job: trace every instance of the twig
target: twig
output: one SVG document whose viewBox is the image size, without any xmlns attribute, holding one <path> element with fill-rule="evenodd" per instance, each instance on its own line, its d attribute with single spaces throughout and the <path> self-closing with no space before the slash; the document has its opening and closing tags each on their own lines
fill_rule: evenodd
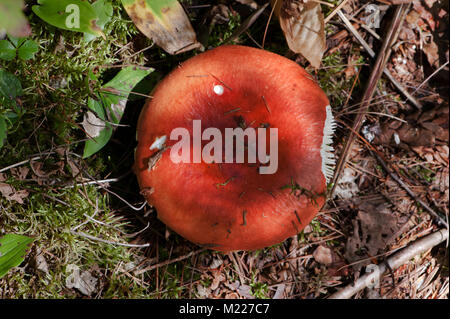
<svg viewBox="0 0 450 319">
<path fill-rule="evenodd" d="M 396 269 L 417 255 L 423 253 L 448 239 L 448 229 L 442 229 L 421 239 L 416 241 L 386 260 L 386 264 L 392 269 Z M 384 263 L 378 266 L 378 271 L 374 271 L 366 274 L 351 284 L 328 297 L 328 299 L 348 299 L 357 293 L 375 282 L 379 282 L 380 277 L 389 269 Z"/>
<path fill-rule="evenodd" d="M 401 26 L 405 17 L 406 10 L 408 6 L 406 5 L 401 5 L 396 8 L 393 20 L 390 26 L 383 44 L 374 66 L 362 99 L 361 113 L 357 114 L 353 124 L 352 129 L 343 149 L 342 153 L 336 166 L 335 174 L 333 180 L 333 187 L 330 194 L 332 195 L 337 184 L 337 182 L 351 152 L 356 135 L 354 132 L 359 132 L 362 124 L 365 118 L 365 113 L 370 106 L 370 102 L 374 94 L 379 80 L 385 68 L 385 65 L 390 55 L 392 45 L 396 40 Z M 338 11 L 339 15 L 350 29 L 351 24 L 342 12 Z M 355 36 L 360 38 L 360 35 L 355 31 Z"/>
<path fill-rule="evenodd" d="M 364 48 L 373 59 L 376 55 L 375 53 L 366 41 L 362 37 L 359 33 L 353 26 L 346 16 L 339 10 L 337 12 L 340 17 L 349 31 L 351 32 Z M 410 94 L 393 76 L 388 69 L 384 68 L 383 72 L 389 79 L 394 86 L 412 103 L 419 109 L 423 108 L 422 107 L 421 103 Z"/>
<path fill-rule="evenodd" d="M 202 249 L 197 250 L 189 253 L 185 255 L 172 259 L 153 265 L 134 271 L 134 275 L 138 275 L 148 271 L 164 266 L 186 259 L 192 256 L 200 253 L 207 249 L 206 248 L 202 248 Z"/>
<path fill-rule="evenodd" d="M 327 16 L 324 20 L 324 24 L 327 24 L 335 14 L 337 14 L 348 1 L 349 0 L 344 0 Z"/>
<path fill-rule="evenodd" d="M 269 2 L 267 2 L 267 3 L 263 5 L 257 10 L 249 16 L 233 34 L 226 40 L 224 44 L 227 44 L 237 39 L 240 35 L 248 30 L 254 23 L 259 17 L 269 4 Z M 259 43 L 258 46 L 260 46 Z"/>
<path fill-rule="evenodd" d="M 71 230 L 70 232 L 75 235 L 79 236 L 84 237 L 91 240 L 97 241 L 108 244 L 120 246 L 136 248 L 141 248 L 150 246 L 150 244 L 149 243 L 145 244 L 132 244 L 122 243 L 118 242 L 110 241 L 103 239 L 87 234 L 83 232 L 78 232 Z"/>
<path fill-rule="evenodd" d="M 263 37 L 262 45 L 262 48 L 264 48 L 265 42 L 266 37 L 269 25 L 273 14 L 279 0 L 275 0 L 274 5 L 273 3 L 272 9 L 269 16 L 265 29 Z"/>
<path fill-rule="evenodd" d="M 429 76 L 412 92 L 413 95 L 425 84 L 434 76 L 439 72 L 447 65 L 449 64 L 449 61 L 446 62 L 446 63 L 442 65 Z"/>
<path fill-rule="evenodd" d="M 448 225 L 446 221 L 437 213 L 423 201 L 416 195 L 414 193 L 402 180 L 399 176 L 388 167 L 386 163 L 381 157 L 380 155 L 375 152 L 373 152 L 369 150 L 377 159 L 386 171 L 408 194 L 410 196 L 426 210 L 431 215 L 435 218 L 439 226 L 443 226 L 447 228 L 448 228 Z"/>
<path fill-rule="evenodd" d="M 85 185 L 91 185 L 95 184 L 99 185 L 111 183 L 120 181 L 120 179 L 118 178 L 110 178 L 112 179 L 96 180 L 84 182 L 81 182 L 74 185 L 69 185 L 65 187 L 68 188 L 72 188 L 76 186 L 79 187 Z"/>
<path fill-rule="evenodd" d="M 42 158 L 42 156 L 37 156 L 26 160 L 13 164 L 4 168 L 0 169 L 0 173 L 11 169 L 28 163 L 29 162 L 38 160 Z M 50 155 L 54 153 L 55 152 L 48 152 L 44 153 L 41 154 L 45 155 Z"/>
<path fill-rule="evenodd" d="M 235 270 L 237 273 L 241 283 L 241 285 L 244 285 L 245 283 L 243 272 L 243 271 L 237 261 L 234 255 L 234 252 L 231 252 L 227 254 L 229 258 L 230 258 L 234 265 L 235 269 Z"/>
</svg>

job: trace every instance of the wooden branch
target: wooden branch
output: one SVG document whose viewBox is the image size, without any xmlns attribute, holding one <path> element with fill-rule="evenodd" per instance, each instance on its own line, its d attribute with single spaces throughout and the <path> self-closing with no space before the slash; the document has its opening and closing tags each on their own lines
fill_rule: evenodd
<svg viewBox="0 0 450 319">
<path fill-rule="evenodd" d="M 442 229 L 416 241 L 395 254 L 391 257 L 387 259 L 385 263 L 378 265 L 378 272 L 372 271 L 374 272 L 367 273 L 351 284 L 328 297 L 328 299 L 348 299 L 357 293 L 375 282 L 379 282 L 383 274 L 390 269 L 394 270 L 407 262 L 417 255 L 423 253 L 441 243 L 448 240 L 448 236 L 449 234 L 447 229 Z"/>
<path fill-rule="evenodd" d="M 346 27 L 364 48 L 373 59 L 376 55 L 376 54 L 369 45 L 362 37 L 353 25 L 343 13 L 339 10 L 336 12 L 344 23 Z M 423 109 L 421 103 L 411 95 L 403 85 L 398 82 L 393 76 L 388 69 L 385 68 L 383 71 L 386 76 L 388 77 L 391 82 L 410 102 L 419 109 Z"/>
<path fill-rule="evenodd" d="M 381 157 L 377 152 L 370 151 L 376 158 L 383 167 L 386 172 L 407 192 L 410 197 L 411 197 L 425 209 L 435 220 L 439 226 L 448 228 L 448 225 L 446 221 L 430 207 L 416 195 L 414 193 L 398 175 L 390 169 L 385 161 Z"/>
<path fill-rule="evenodd" d="M 345 165 L 351 152 L 354 142 L 356 136 L 353 132 L 359 132 L 365 117 L 365 113 L 370 106 L 370 102 L 374 94 L 379 80 L 385 68 L 386 63 L 390 56 L 392 50 L 391 49 L 397 38 L 400 28 L 403 23 L 409 5 L 399 5 L 396 9 L 394 16 L 374 66 L 362 99 L 360 111 L 362 111 L 357 115 L 353 124 L 352 130 L 346 142 L 336 167 L 335 174 L 333 180 L 333 187 L 331 191 L 331 197 L 332 195 Z M 338 14 L 345 17 L 340 10 Z M 345 20 L 343 21 L 349 21 L 345 18 Z"/>
</svg>

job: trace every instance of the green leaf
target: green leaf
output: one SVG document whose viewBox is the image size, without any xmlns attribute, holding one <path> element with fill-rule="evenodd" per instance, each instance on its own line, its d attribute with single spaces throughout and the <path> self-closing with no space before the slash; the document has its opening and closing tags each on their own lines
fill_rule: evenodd
<svg viewBox="0 0 450 319">
<path fill-rule="evenodd" d="M 104 109 L 101 104 L 101 97 L 97 95 L 98 100 L 92 99 L 94 98 L 89 98 L 88 103 L 88 107 L 94 112 L 88 112 L 85 116 L 84 120 L 82 124 L 87 134 L 90 139 L 86 141 L 84 150 L 83 154 L 83 158 L 89 157 L 97 152 L 107 144 L 112 135 L 113 131 L 112 125 L 106 122 L 106 118 Z"/>
<path fill-rule="evenodd" d="M 31 29 L 25 16 L 22 11 L 22 8 L 24 8 L 24 4 L 23 0 L 0 0 L 0 31 L 5 29 L 7 33 L 14 36 L 23 37 L 27 36 L 31 34 Z"/>
<path fill-rule="evenodd" d="M 104 36 L 103 32 L 97 23 L 98 23 L 99 18 L 95 10 L 89 2 L 81 0 L 38 0 L 38 5 L 34 5 L 32 8 L 33 12 L 40 18 L 46 22 L 61 29 L 78 32 L 82 32 L 98 36 Z"/>
<path fill-rule="evenodd" d="M 1 149 L 4 144 L 4 140 L 6 139 L 7 133 L 7 129 L 6 122 L 5 118 L 1 115 L 0 116 L 0 147 Z"/>
<path fill-rule="evenodd" d="M 83 122 L 83 126 L 90 139 L 85 144 L 83 158 L 86 158 L 96 153 L 106 145 L 111 137 L 115 128 L 114 124 L 119 124 L 123 114 L 129 96 L 134 87 L 142 80 L 153 71 L 153 69 L 143 70 L 133 67 L 127 67 L 119 72 L 114 78 L 102 87 L 102 92 L 97 93 L 96 99 L 90 98 L 88 102 L 88 107 L 93 111 L 86 114 Z"/>
<path fill-rule="evenodd" d="M 13 101 L 16 97 L 22 95 L 22 87 L 20 82 L 15 75 L 12 74 L 3 70 L 4 69 L 0 69 L 0 96 L 6 97 L 5 98 Z"/>
<path fill-rule="evenodd" d="M 16 37 L 9 35 L 8 36 L 9 41 L 13 44 L 15 48 L 17 48 L 21 45 L 26 41 L 26 38 L 24 37 Z"/>
<path fill-rule="evenodd" d="M 195 33 L 187 15 L 180 3 L 176 0 L 122 0 L 122 4 L 130 17 L 139 30 L 145 35 L 153 40 L 159 46 L 172 55 L 184 52 L 202 46 L 197 42 Z"/>
<path fill-rule="evenodd" d="M 0 278 L 4 276 L 11 268 L 18 266 L 22 263 L 29 248 L 34 239 L 29 237 L 13 234 L 7 234 L 0 238 Z"/>
<path fill-rule="evenodd" d="M 12 43 L 7 40 L 0 40 L 0 59 L 2 59 L 7 61 L 11 61 L 15 58 L 16 54 L 16 49 L 13 45 Z"/>
<path fill-rule="evenodd" d="M 113 13 L 113 7 L 109 1 L 103 0 L 97 0 L 96 2 L 92 4 L 92 8 L 94 9 L 96 13 L 99 18 L 97 22 L 98 27 L 102 30 L 104 30 L 105 25 L 111 20 Z M 96 38 L 97 37 L 91 34 L 85 33 L 84 38 L 86 42 L 88 42 Z"/>
<path fill-rule="evenodd" d="M 29 60 L 33 58 L 39 49 L 38 45 L 35 41 L 31 40 L 27 40 L 19 47 L 18 51 L 18 55 L 20 59 L 25 60 Z"/>
</svg>

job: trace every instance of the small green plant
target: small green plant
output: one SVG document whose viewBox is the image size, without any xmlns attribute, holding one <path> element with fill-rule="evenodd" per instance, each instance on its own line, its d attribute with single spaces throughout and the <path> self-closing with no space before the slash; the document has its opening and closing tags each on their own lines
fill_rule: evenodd
<svg viewBox="0 0 450 319">
<path fill-rule="evenodd" d="M 313 232 L 319 235 L 323 235 L 325 232 L 321 227 L 320 221 L 316 218 L 314 218 L 311 222 L 310 224 L 312 228 Z"/>
<path fill-rule="evenodd" d="M 33 59 L 39 48 L 38 44 L 34 41 L 29 39 L 23 38 L 16 38 L 8 35 L 8 40 L 0 40 L 0 59 L 7 60 L 5 61 L 10 61 L 14 60 L 17 56 L 21 59 L 26 61 L 27 60 Z"/>
<path fill-rule="evenodd" d="M 16 102 L 16 98 L 22 95 L 22 87 L 20 82 L 14 74 L 7 72 L 0 68 L 0 147 L 1 149 L 7 136 L 7 132 L 9 127 L 19 118 L 23 115 L 22 108 L 19 107 Z"/>
<path fill-rule="evenodd" d="M 254 276 L 252 284 L 251 282 L 250 285 L 252 289 L 252 291 L 251 292 L 254 297 L 260 299 L 266 299 L 268 298 L 267 293 L 268 295 L 268 287 L 266 283 L 256 282 Z"/>
</svg>

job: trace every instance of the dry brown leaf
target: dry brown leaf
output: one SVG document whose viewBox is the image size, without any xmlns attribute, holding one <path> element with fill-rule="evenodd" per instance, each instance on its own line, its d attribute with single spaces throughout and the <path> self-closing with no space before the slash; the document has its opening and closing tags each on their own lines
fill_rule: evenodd
<svg viewBox="0 0 450 319">
<path fill-rule="evenodd" d="M 24 204 L 23 199 L 27 197 L 29 195 L 28 191 L 24 190 L 17 191 L 14 187 L 8 184 L 1 182 L 0 183 L 0 192 L 4 198 L 5 198 L 10 201 L 15 201 L 19 203 L 20 204 Z"/>
<path fill-rule="evenodd" d="M 293 52 L 302 54 L 311 64 L 315 68 L 320 67 L 321 60 L 326 48 L 326 40 L 324 28 L 324 20 L 320 5 L 319 3 L 305 0 L 270 0 L 273 7 L 275 4 L 275 14 L 279 17 L 280 25 L 285 35 L 289 47 Z"/>
<path fill-rule="evenodd" d="M 363 202 L 358 204 L 358 213 L 356 218 L 352 221 L 354 228 L 352 236 L 347 239 L 345 258 L 350 262 L 352 262 L 377 255 L 380 251 L 385 249 L 390 242 L 395 238 L 396 234 L 400 231 L 404 221 L 398 218 L 391 210 L 387 208 L 386 203 L 373 201 L 375 202 Z M 353 269 L 357 270 L 373 261 L 369 260 L 355 264 Z"/>
<path fill-rule="evenodd" d="M 13 176 L 19 180 L 25 180 L 27 176 L 30 169 L 28 167 L 24 166 L 16 168 L 14 168 L 10 169 Z"/>
<path fill-rule="evenodd" d="M 127 0 L 122 2 L 128 14 L 139 30 L 167 52 L 173 55 L 191 50 L 202 46 L 197 40 L 196 36 L 188 17 L 183 8 L 178 1 L 172 0 L 164 0 L 152 5 L 149 0 Z"/>
<path fill-rule="evenodd" d="M 431 40 L 430 43 L 424 44 L 422 49 L 425 54 L 427 57 L 427 59 L 431 66 L 438 68 L 439 66 L 439 51 L 438 47 L 435 42 Z"/>
</svg>

